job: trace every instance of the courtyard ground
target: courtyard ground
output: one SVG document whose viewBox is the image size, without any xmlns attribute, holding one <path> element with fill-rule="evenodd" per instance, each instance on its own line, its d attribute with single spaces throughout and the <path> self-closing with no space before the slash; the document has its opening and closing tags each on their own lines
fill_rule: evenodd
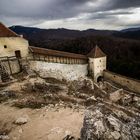
<svg viewBox="0 0 140 140">
<path fill-rule="evenodd" d="M 42 78 L 37 75 L 31 77 L 23 74 L 19 74 L 14 77 L 16 79 L 9 83 L 0 84 L 0 140 L 80 140 L 78 139 L 85 140 L 88 138 L 92 140 L 99 140 L 97 139 L 110 140 L 121 139 L 138 140 L 140 137 L 140 97 L 139 93 L 133 93 L 114 86 L 110 83 L 106 81 L 103 83 L 95 84 L 91 79 L 86 77 L 72 81 L 59 80 L 54 78 L 48 77 Z M 122 127 L 126 127 L 123 129 L 126 132 L 122 131 Z"/>
</svg>

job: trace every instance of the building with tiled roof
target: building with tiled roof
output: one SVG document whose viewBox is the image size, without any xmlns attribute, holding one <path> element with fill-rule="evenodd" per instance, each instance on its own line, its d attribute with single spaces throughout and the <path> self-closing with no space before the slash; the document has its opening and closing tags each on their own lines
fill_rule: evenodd
<svg viewBox="0 0 140 140">
<path fill-rule="evenodd" d="M 105 57 L 106 55 L 97 45 L 86 55 L 91 58 L 96 58 Z"/>
<path fill-rule="evenodd" d="M 49 55 L 59 57 L 66 57 L 70 58 L 83 59 L 87 60 L 88 59 L 86 55 L 76 54 L 77 53 L 72 53 L 61 51 L 49 49 L 44 48 L 40 48 L 31 46 L 29 46 L 29 50 L 30 49 L 32 53 L 39 54 L 47 56 Z"/>
<path fill-rule="evenodd" d="M 96 82 L 97 80 L 97 82 L 101 80 L 103 76 L 103 71 L 106 70 L 106 54 L 96 45 L 87 55 L 89 59 L 89 71 L 92 76 L 93 77 Z"/>
<path fill-rule="evenodd" d="M 28 54 L 28 45 L 29 47 L 28 41 L 8 28 L 3 24 L 0 21 L 0 57 L 10 56 L 14 56 L 16 55 L 18 57 L 26 57 Z"/>
<path fill-rule="evenodd" d="M 18 35 L 14 32 L 8 28 L 3 24 L 0 22 L 0 37 L 19 37 L 19 35 Z"/>
</svg>

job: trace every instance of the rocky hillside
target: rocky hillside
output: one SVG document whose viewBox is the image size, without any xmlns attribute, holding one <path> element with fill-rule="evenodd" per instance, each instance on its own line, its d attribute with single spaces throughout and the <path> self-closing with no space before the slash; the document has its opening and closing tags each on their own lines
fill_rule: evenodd
<svg viewBox="0 0 140 140">
<path fill-rule="evenodd" d="M 14 80 L 10 82 L 6 83 L 0 83 L 0 106 L 1 110 L 0 121 L 0 140 L 15 140 L 13 139 L 22 140 L 39 140 L 37 139 L 44 140 L 94 140 L 139 140 L 140 136 L 140 97 L 139 93 L 135 93 L 127 91 L 119 87 L 115 86 L 107 81 L 101 82 L 97 84 L 87 77 L 70 81 L 65 79 L 61 80 L 51 77 L 44 77 L 40 78 L 38 71 L 33 76 L 33 72 L 28 75 L 26 70 L 25 72 L 15 75 L 14 76 Z"/>
</svg>

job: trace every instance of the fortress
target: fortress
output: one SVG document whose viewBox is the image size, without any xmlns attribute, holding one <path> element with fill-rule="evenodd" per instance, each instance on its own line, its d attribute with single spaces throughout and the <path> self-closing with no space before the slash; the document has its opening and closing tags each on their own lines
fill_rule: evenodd
<svg viewBox="0 0 140 140">
<path fill-rule="evenodd" d="M 104 80 L 102 79 L 110 80 L 127 88 L 135 92 L 139 92 L 140 94 L 140 81 L 126 77 L 110 72 L 106 70 L 107 61 L 107 57 L 106 55 L 97 45 L 86 55 L 77 54 L 48 49 L 35 47 L 33 46 L 29 46 L 29 45 L 28 41 L 21 36 L 15 33 L 1 23 L 0 24 L 0 63 L 1 70 L 0 75 L 2 77 L 3 70 L 7 71 L 10 74 L 12 74 L 20 72 L 23 65 L 23 60 L 27 60 L 30 68 L 39 72 L 42 74 L 46 75 L 50 70 L 49 77 L 51 73 L 52 74 L 56 75 L 60 74 L 60 76 L 64 77 L 64 78 L 69 75 L 72 77 L 74 77 L 78 78 L 87 75 L 91 76 L 95 82 L 98 82 Z M 13 63 L 14 60 L 16 60 L 18 63 L 11 66 L 9 64 L 9 57 L 15 57 L 15 59 L 10 62 Z M 9 72 L 13 70 L 11 69 L 16 69 L 14 73 Z"/>
</svg>

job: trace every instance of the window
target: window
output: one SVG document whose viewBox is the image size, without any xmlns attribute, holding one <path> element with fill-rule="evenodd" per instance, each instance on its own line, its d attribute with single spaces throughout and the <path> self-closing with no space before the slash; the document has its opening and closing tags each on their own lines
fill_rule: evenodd
<svg viewBox="0 0 140 140">
<path fill-rule="evenodd" d="M 4 48 L 7 48 L 7 45 L 4 45 Z"/>
</svg>

